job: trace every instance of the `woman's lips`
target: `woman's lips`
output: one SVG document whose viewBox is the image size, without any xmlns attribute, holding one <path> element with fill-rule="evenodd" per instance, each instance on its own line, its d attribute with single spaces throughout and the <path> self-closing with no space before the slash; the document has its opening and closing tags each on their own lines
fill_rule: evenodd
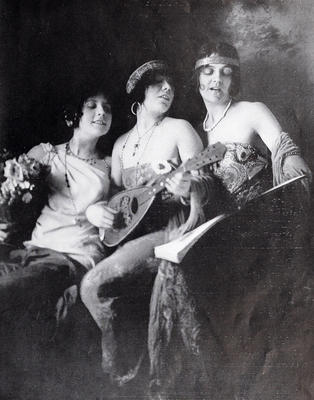
<svg viewBox="0 0 314 400">
<path fill-rule="evenodd" d="M 162 95 L 158 97 L 169 102 L 170 101 L 170 97 L 166 95 Z"/>
<path fill-rule="evenodd" d="M 92 122 L 94 123 L 92 124 L 95 124 L 105 126 L 106 124 L 106 122 L 102 120 L 97 120 Z"/>
</svg>

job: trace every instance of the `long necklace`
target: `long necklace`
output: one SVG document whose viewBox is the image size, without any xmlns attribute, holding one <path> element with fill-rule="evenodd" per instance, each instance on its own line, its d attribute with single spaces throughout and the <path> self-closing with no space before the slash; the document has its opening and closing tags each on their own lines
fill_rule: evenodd
<svg viewBox="0 0 314 400">
<path fill-rule="evenodd" d="M 70 146 L 70 142 L 67 142 L 66 145 L 66 153 L 73 156 L 74 157 L 82 161 L 86 162 L 91 165 L 95 165 L 96 163 L 96 158 L 94 157 L 84 158 L 79 156 L 73 152 Z"/>
<path fill-rule="evenodd" d="M 69 179 L 68 175 L 67 160 L 67 151 L 65 151 L 64 159 L 65 173 L 65 179 L 66 185 L 68 189 L 72 205 L 76 214 L 76 215 L 74 218 L 74 223 L 79 226 L 82 227 L 82 219 L 79 215 L 77 208 L 74 201 L 72 193 Z M 66 145 L 66 150 L 67 148 L 68 142 Z"/>
<path fill-rule="evenodd" d="M 137 140 L 135 144 L 134 145 L 132 156 L 134 157 L 138 151 L 139 149 L 142 138 L 156 127 L 160 122 L 161 121 L 156 121 L 152 126 L 141 135 L 139 134 L 138 123 L 136 124 Z"/>
<path fill-rule="evenodd" d="M 150 131 L 150 135 L 149 135 L 144 147 L 143 148 L 141 153 L 138 158 L 135 166 L 136 170 L 135 185 L 137 185 L 138 181 L 138 173 L 140 165 L 140 162 L 143 156 L 152 136 L 154 132 L 156 127 L 163 121 L 161 120 L 158 121 L 154 123 L 154 124 L 142 137 L 147 133 Z M 121 171 L 125 170 L 124 169 L 124 154 L 125 148 L 128 142 L 131 133 L 130 131 L 122 147 L 120 157 Z M 133 157 L 134 155 L 134 151 L 132 155 Z"/>
<path fill-rule="evenodd" d="M 203 122 L 203 129 L 208 133 L 212 132 L 223 119 L 226 115 L 230 107 L 232 102 L 232 98 L 231 98 L 224 110 L 222 115 L 210 128 L 206 128 L 206 124 L 209 116 L 208 111 L 205 118 Z"/>
</svg>

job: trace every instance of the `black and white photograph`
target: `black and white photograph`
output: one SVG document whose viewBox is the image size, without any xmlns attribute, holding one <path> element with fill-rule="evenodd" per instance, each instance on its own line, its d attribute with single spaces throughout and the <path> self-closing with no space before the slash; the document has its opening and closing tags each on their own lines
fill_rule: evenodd
<svg viewBox="0 0 314 400">
<path fill-rule="evenodd" d="M 314 400 L 314 83 L 314 2 L 307 0 L 0 0 L 0 395 L 0 400 Z"/>
</svg>

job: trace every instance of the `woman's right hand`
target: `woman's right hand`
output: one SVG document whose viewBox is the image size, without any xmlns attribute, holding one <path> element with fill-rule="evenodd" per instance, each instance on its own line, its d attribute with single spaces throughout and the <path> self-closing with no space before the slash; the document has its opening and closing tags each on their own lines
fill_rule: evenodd
<svg viewBox="0 0 314 400">
<path fill-rule="evenodd" d="M 86 210 L 86 216 L 89 222 L 95 226 L 99 228 L 107 229 L 112 227 L 114 223 L 115 219 L 115 217 L 118 211 L 117 211 L 113 209 L 108 206 L 106 201 L 103 201 L 89 206 Z"/>
</svg>

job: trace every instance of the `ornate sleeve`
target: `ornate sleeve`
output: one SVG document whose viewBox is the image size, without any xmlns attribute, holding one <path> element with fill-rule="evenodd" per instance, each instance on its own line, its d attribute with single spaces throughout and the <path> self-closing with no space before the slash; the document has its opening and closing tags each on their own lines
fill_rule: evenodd
<svg viewBox="0 0 314 400">
<path fill-rule="evenodd" d="M 282 132 L 278 139 L 272 152 L 273 185 L 277 185 L 297 176 L 304 174 L 307 178 L 302 180 L 302 186 L 306 200 L 309 201 L 310 193 L 310 185 L 312 178 L 312 174 L 308 166 L 302 157 L 299 147 L 296 145 L 287 133 Z"/>
</svg>

